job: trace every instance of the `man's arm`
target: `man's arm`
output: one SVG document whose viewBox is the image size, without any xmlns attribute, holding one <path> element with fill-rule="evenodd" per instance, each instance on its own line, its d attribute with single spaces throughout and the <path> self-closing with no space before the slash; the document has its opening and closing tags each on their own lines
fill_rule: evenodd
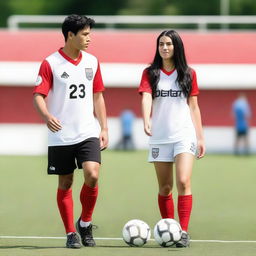
<svg viewBox="0 0 256 256">
<path fill-rule="evenodd" d="M 33 101 L 35 108 L 44 121 L 47 125 L 47 126 L 52 132 L 56 132 L 62 129 L 61 125 L 59 120 L 49 113 L 46 104 L 44 97 L 45 98 L 42 94 L 36 93 L 34 95 Z"/>
<path fill-rule="evenodd" d="M 100 137 L 99 135 L 101 151 L 102 150 L 105 149 L 108 145 L 108 133 L 107 120 L 105 103 L 102 92 L 97 92 L 99 93 L 94 93 L 93 100 L 94 98 L 94 106 L 95 114 L 99 122 L 101 128 Z"/>
</svg>

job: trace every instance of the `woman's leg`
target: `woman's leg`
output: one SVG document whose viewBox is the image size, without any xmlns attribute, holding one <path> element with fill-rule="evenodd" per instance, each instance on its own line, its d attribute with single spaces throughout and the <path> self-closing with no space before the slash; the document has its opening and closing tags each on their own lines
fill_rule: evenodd
<svg viewBox="0 0 256 256">
<path fill-rule="evenodd" d="M 195 156 L 189 153 L 182 153 L 177 155 L 175 159 L 176 169 L 176 181 L 178 193 L 178 213 L 182 230 L 187 231 L 188 229 L 189 222 L 192 208 L 192 198 L 191 183 L 191 179 L 194 157 Z"/>
<path fill-rule="evenodd" d="M 173 180 L 173 163 L 171 162 L 154 162 L 154 164 L 158 181 L 159 189 L 158 199 L 158 203 L 160 211 L 162 218 L 174 218 L 174 205 L 172 196 Z"/>
</svg>

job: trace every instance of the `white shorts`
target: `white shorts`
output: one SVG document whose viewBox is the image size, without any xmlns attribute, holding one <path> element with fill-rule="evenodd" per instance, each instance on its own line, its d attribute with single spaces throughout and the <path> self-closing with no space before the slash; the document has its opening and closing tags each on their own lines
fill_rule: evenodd
<svg viewBox="0 0 256 256">
<path fill-rule="evenodd" d="M 150 144 L 149 147 L 149 151 L 148 162 L 175 162 L 175 158 L 177 154 L 184 153 L 190 153 L 195 156 L 197 149 L 197 145 L 196 141 L 192 140 L 183 140 L 174 143 L 160 144 Z"/>
</svg>

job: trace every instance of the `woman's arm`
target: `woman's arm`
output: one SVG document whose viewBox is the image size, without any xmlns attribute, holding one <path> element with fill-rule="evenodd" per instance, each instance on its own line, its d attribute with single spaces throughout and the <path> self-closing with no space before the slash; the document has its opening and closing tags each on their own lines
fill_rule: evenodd
<svg viewBox="0 0 256 256">
<path fill-rule="evenodd" d="M 188 104 L 190 108 L 190 111 L 192 119 L 196 132 L 198 148 L 198 152 L 197 156 L 198 158 L 202 158 L 205 154 L 205 145 L 203 133 L 200 110 L 198 105 L 197 96 L 190 96 L 188 99 Z"/>
<path fill-rule="evenodd" d="M 144 126 L 144 130 L 147 135 L 149 136 L 153 135 L 151 133 L 151 125 L 150 118 L 152 106 L 152 95 L 150 93 L 144 92 L 142 94 L 142 114 Z"/>
</svg>

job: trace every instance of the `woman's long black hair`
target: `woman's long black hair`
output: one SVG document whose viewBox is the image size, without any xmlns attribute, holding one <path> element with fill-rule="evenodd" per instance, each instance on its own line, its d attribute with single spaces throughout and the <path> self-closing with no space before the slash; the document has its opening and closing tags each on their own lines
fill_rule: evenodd
<svg viewBox="0 0 256 256">
<path fill-rule="evenodd" d="M 164 31 L 158 36 L 157 40 L 156 51 L 154 59 L 151 65 L 147 68 L 149 76 L 150 83 L 152 88 L 152 97 L 155 97 L 157 85 L 159 81 L 160 77 L 160 70 L 162 67 L 162 58 L 160 55 L 158 50 L 160 38 L 163 36 L 167 36 L 171 38 L 174 48 L 174 52 L 173 59 L 175 67 L 177 71 L 177 80 L 182 91 L 187 98 L 190 94 L 192 86 L 192 82 L 191 71 L 187 63 L 182 40 L 179 35 L 175 30 L 167 30 L 169 31 Z"/>
</svg>

